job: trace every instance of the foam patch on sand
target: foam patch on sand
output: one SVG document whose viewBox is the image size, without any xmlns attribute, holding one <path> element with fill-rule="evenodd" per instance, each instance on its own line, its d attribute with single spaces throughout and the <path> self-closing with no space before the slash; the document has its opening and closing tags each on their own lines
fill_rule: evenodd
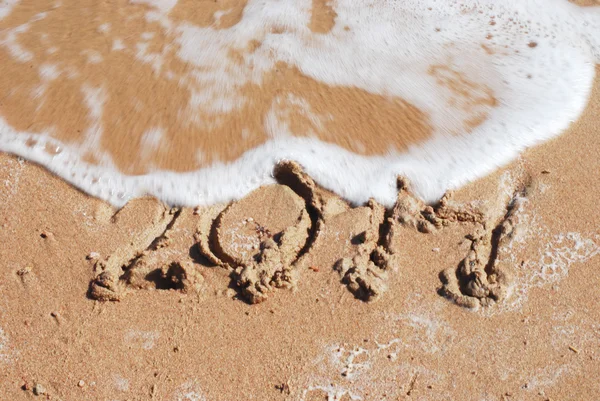
<svg viewBox="0 0 600 401">
<path fill-rule="evenodd" d="M 152 331 L 144 331 L 129 329 L 126 333 L 124 337 L 125 343 L 133 347 L 139 348 L 145 350 L 149 350 L 154 348 L 156 341 L 160 338 L 160 333 Z"/>
<path fill-rule="evenodd" d="M 521 225 L 524 231 L 521 235 L 498 251 L 514 268 L 513 284 L 509 287 L 509 296 L 499 306 L 499 311 L 519 310 L 527 300 L 529 291 L 533 288 L 541 288 L 556 284 L 567 277 L 572 266 L 589 260 L 600 253 L 600 237 L 596 234 L 584 234 L 576 232 L 570 232 L 551 234 L 539 216 L 527 206 L 521 211 L 523 219 Z M 538 249 L 537 255 L 530 258 L 521 255 L 531 248 Z M 485 311 L 487 313 L 494 313 L 498 311 L 493 308 Z"/>
<path fill-rule="evenodd" d="M 281 159 L 297 160 L 318 183 L 355 203 L 363 203 L 371 197 L 390 207 L 396 199 L 396 175 L 403 175 L 410 179 L 415 193 L 429 202 L 438 198 L 448 189 L 456 188 L 509 162 L 526 148 L 557 135 L 580 115 L 588 99 L 594 75 L 594 64 L 600 62 L 600 9 L 581 8 L 564 0 L 524 0 L 443 2 L 433 0 L 381 1 L 340 0 L 331 4 L 335 17 L 328 33 L 310 31 L 311 0 L 248 0 L 239 22 L 225 29 L 170 20 L 169 13 L 177 1 L 135 1 L 148 6 L 147 20 L 159 22 L 179 47 L 178 56 L 192 72 L 188 75 L 201 90 L 189 99 L 220 111 L 235 110 L 237 100 L 230 91 L 250 81 L 259 84 L 262 76 L 283 61 L 313 79 L 331 85 L 360 88 L 372 93 L 405 99 L 429 115 L 435 132 L 431 139 L 402 153 L 392 152 L 384 156 L 364 157 L 312 138 L 292 138 L 284 132 L 271 133 L 273 138 L 231 163 L 218 163 L 194 172 L 182 173 L 159 171 L 134 177 L 119 173 L 107 155 L 98 154 L 98 166 L 84 162 L 85 145 L 59 142 L 49 133 L 18 132 L 0 117 L 0 150 L 14 153 L 39 163 L 85 191 L 120 207 L 132 198 L 148 193 L 174 205 L 204 205 L 240 198 L 261 185 L 273 182 L 272 168 Z M 462 124 L 464 115 L 475 112 L 484 94 L 493 94 L 495 105 L 468 135 Z M 0 34 L 0 45 L 19 51 L 20 58 L 29 54 L 19 41 L 19 29 L 28 29 L 26 24 Z M 260 44 L 253 53 L 244 55 L 242 64 L 232 66 L 227 59 L 232 50 L 248 48 L 252 40 Z M 150 62 L 158 73 L 163 66 L 161 53 L 146 54 L 141 48 L 140 62 Z M 4 1 L 0 7 L 0 16 L 10 13 L 13 1 Z"/>
<path fill-rule="evenodd" d="M 5 364 L 12 364 L 18 356 L 18 352 L 12 348 L 8 337 L 2 328 L 0 326 L 0 365 Z"/>
<path fill-rule="evenodd" d="M 447 377 L 443 374 L 436 372 L 417 363 L 408 363 L 397 358 L 396 350 L 400 348 L 397 338 L 385 344 L 380 344 L 371 341 L 360 346 L 344 344 L 334 345 L 325 347 L 324 353 L 314 361 L 317 373 L 299 379 L 299 384 L 302 389 L 299 393 L 297 399 L 304 401 L 320 399 L 329 401 L 342 400 L 361 400 L 409 397 L 415 389 L 417 382 L 420 389 L 419 399 L 425 400 L 444 399 L 448 396 L 445 391 L 440 390 L 447 381 Z M 422 388 L 431 389 L 435 383 L 436 387 L 436 392 L 423 392 Z"/>
<path fill-rule="evenodd" d="M 411 312 L 405 314 L 385 313 L 380 316 L 387 322 L 370 336 L 366 332 L 364 340 L 357 344 L 338 343 L 324 345 L 322 353 L 317 356 L 313 362 L 314 369 L 309 369 L 310 373 L 299 377 L 291 383 L 302 390 L 297 392 L 299 400 L 362 400 L 407 399 L 411 396 L 421 400 L 433 400 L 450 399 L 450 393 L 452 377 L 444 372 L 438 372 L 426 366 L 426 362 L 411 357 L 417 349 L 430 356 L 435 360 L 449 351 L 455 343 L 457 336 L 450 324 L 438 311 L 424 309 L 420 301 L 410 303 Z"/>
<path fill-rule="evenodd" d="M 200 387 L 195 380 L 190 380 L 179 386 L 174 395 L 172 399 L 178 401 L 206 401 L 206 399 L 202 393 L 202 391 Z"/>
<path fill-rule="evenodd" d="M 504 311 L 520 310 L 527 299 L 529 291 L 535 287 L 546 287 L 557 283 L 568 276 L 570 268 L 575 264 L 586 262 L 600 253 L 600 235 L 593 233 L 586 234 L 572 231 L 554 233 L 543 218 L 533 192 L 543 193 L 544 183 L 535 180 L 525 172 L 507 171 L 499 178 L 498 195 L 491 198 L 498 205 L 506 205 L 502 207 L 494 206 L 489 213 L 488 220 L 465 238 L 471 242 L 467 255 L 459 264 L 457 268 L 450 268 L 443 271 L 440 277 L 443 285 L 440 289 L 440 293 L 462 306 L 468 307 L 488 315 Z"/>
<path fill-rule="evenodd" d="M 542 217 L 534 202 L 525 197 L 519 197 L 514 206 L 512 213 L 516 218 L 516 230 L 509 240 L 502 242 L 498 248 L 497 255 L 498 262 L 510 267 L 511 273 L 510 283 L 506 287 L 506 294 L 502 302 L 497 303 L 495 308 L 483 308 L 479 310 L 488 316 L 499 312 L 520 310 L 527 300 L 532 288 L 547 288 L 558 283 L 568 277 L 570 269 L 575 265 L 586 262 L 600 254 L 600 235 L 593 233 L 583 233 L 572 231 L 553 233 Z M 499 188 L 506 196 L 510 193 L 510 187 L 515 178 L 511 172 L 507 172 L 501 176 Z M 532 255 L 531 249 L 535 250 Z"/>
<path fill-rule="evenodd" d="M 8 360 L 8 356 L 7 356 L 6 352 L 8 341 L 2 329 L 0 327 L 0 361 L 4 362 Z"/>
<path fill-rule="evenodd" d="M 18 0 L 1 0 L 0 3 L 0 20 L 4 18 L 6 16 L 11 12 L 13 7 L 20 1 Z"/>
<path fill-rule="evenodd" d="M 551 388 L 564 378 L 573 375 L 578 369 L 578 367 L 572 363 L 550 366 L 539 369 L 529 378 L 524 386 L 528 391 L 535 392 L 539 394 L 544 394 L 544 390 Z"/>
</svg>

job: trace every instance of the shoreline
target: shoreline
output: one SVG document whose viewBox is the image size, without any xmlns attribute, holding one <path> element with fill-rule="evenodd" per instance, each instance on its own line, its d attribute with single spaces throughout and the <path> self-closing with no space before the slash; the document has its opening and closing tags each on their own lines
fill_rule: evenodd
<svg viewBox="0 0 600 401">
<path fill-rule="evenodd" d="M 446 270 L 458 272 L 463 262 L 486 241 L 476 220 L 442 223 L 427 234 L 418 230 L 429 225 L 403 217 L 404 223 L 395 225 L 386 248 L 395 256 L 388 269 L 367 264 L 364 248 L 380 235 L 371 228 L 381 219 L 375 206 L 352 208 L 326 191 L 317 197 L 323 217 L 316 238 L 298 263 L 292 288 L 260 288 L 252 275 L 218 266 L 200 255 L 201 227 L 211 227 L 221 208 L 181 209 L 174 225 L 168 208 L 147 197 L 130 202 L 117 213 L 106 203 L 83 194 L 41 168 L 11 156 L 1 155 L 2 209 L 0 297 L 0 392 L 15 399 L 30 399 L 36 390 L 53 399 L 188 399 L 226 400 L 252 397 L 265 400 L 370 399 L 388 398 L 453 399 L 588 399 L 600 391 L 594 378 L 600 374 L 599 338 L 600 306 L 596 293 L 600 263 L 600 215 L 595 194 L 600 193 L 597 128 L 600 111 L 600 81 L 597 77 L 593 96 L 581 119 L 560 137 L 525 152 L 521 158 L 505 168 L 455 191 L 452 205 L 499 211 L 515 192 L 526 199 L 512 223 L 516 229 L 508 241 L 496 236 L 496 266 L 511 269 L 506 299 L 471 310 L 460 306 L 437 293 L 445 286 L 439 275 Z M 302 225 L 302 196 L 277 186 L 273 193 L 263 192 L 222 216 L 220 255 L 228 254 L 232 265 L 247 257 L 226 235 L 236 223 L 246 220 L 238 232 L 254 253 L 252 238 L 265 242 L 271 234 L 267 229 L 242 231 L 250 223 L 244 213 L 265 216 L 276 230 Z M 118 302 L 99 302 L 87 298 L 90 285 L 98 276 L 96 260 L 129 260 L 131 254 L 136 258 L 123 285 L 124 294 Z M 371 303 L 360 299 L 361 282 L 373 290 L 385 287 Z M 278 277 L 283 284 L 287 273 L 272 266 L 262 269 L 262 276 Z M 288 231 L 290 249 L 298 250 L 302 241 Z M 238 281 L 260 291 L 247 294 L 234 284 Z M 266 293 L 268 297 L 255 305 L 243 301 Z M 347 268 L 334 268 L 343 257 L 355 264 Z M 448 210 L 436 210 L 437 218 L 450 216 Z M 416 205 L 405 201 L 403 212 Z"/>
<path fill-rule="evenodd" d="M 599 11 L 556 0 L 539 17 L 537 3 L 512 0 L 486 5 L 475 2 L 434 4 L 412 0 L 363 8 L 362 4 L 343 3 L 224 0 L 218 4 L 188 1 L 118 0 L 112 8 L 103 3 L 46 0 L 49 13 L 16 1 L 2 7 L 0 56 L 4 60 L 0 86 L 6 88 L 0 108 L 0 148 L 37 162 L 92 195 L 121 207 L 130 199 L 147 194 L 171 204 L 191 206 L 228 202 L 272 182 L 272 169 L 281 160 L 295 160 L 320 184 L 359 206 L 371 197 L 391 208 L 396 200 L 396 178 L 399 174 L 411 180 L 414 193 L 428 202 L 515 159 L 524 148 L 554 137 L 580 115 L 591 87 L 600 47 L 597 38 Z M 450 18 L 456 23 L 441 27 L 440 21 Z"/>
</svg>

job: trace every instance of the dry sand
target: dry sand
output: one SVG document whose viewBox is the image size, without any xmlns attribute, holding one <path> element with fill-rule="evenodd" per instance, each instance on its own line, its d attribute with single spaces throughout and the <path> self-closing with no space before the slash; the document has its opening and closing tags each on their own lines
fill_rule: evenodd
<svg viewBox="0 0 600 401">
<path fill-rule="evenodd" d="M 318 188 L 292 164 L 281 166 L 277 174 L 282 185 L 262 188 L 236 204 L 202 209 L 170 209 L 152 199 L 136 199 L 119 211 L 78 191 L 37 166 L 8 155 L 0 155 L 0 394 L 2 399 L 181 400 L 594 400 L 600 393 L 600 256 L 599 161 L 600 82 L 597 78 L 592 101 L 583 116 L 560 138 L 526 152 L 518 161 L 488 177 L 468 185 L 432 209 L 421 204 L 402 189 L 395 210 L 386 212 L 374 203 L 352 209 L 345 202 Z"/>
</svg>

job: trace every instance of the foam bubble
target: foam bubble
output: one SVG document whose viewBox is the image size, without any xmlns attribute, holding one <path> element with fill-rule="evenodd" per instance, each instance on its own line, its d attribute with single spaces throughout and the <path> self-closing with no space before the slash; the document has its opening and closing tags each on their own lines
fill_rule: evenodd
<svg viewBox="0 0 600 401">
<path fill-rule="evenodd" d="M 272 165 L 283 159 L 295 159 L 321 184 L 355 203 L 361 203 L 372 197 L 386 205 L 394 204 L 396 175 L 402 174 L 411 180 L 416 194 L 428 201 L 434 201 L 448 189 L 456 188 L 509 162 L 526 148 L 557 135 L 580 115 L 588 99 L 594 75 L 594 64 L 600 62 L 600 9 L 580 8 L 564 0 L 519 0 L 444 2 L 432 0 L 380 1 L 338 0 L 334 6 L 337 16 L 332 31 L 315 35 L 307 27 L 310 15 L 311 0 L 249 0 L 239 23 L 227 29 L 195 26 L 189 23 L 176 24 L 169 19 L 169 12 L 176 4 L 176 0 L 132 0 L 152 7 L 146 18 L 157 21 L 176 36 L 179 57 L 195 70 L 194 78 L 208 88 L 190 101 L 210 102 L 215 111 L 233 110 L 237 104 L 226 89 L 251 81 L 260 82 L 262 74 L 281 61 L 297 67 L 303 74 L 330 85 L 357 87 L 373 93 L 401 97 L 429 114 L 434 128 L 433 138 L 404 152 L 372 157 L 361 156 L 312 138 L 294 138 L 284 132 L 230 163 L 217 163 L 197 171 L 185 173 L 157 171 L 141 176 L 127 176 L 116 170 L 106 155 L 100 165 L 86 164 L 81 157 L 87 148 L 73 144 L 59 143 L 48 133 L 37 134 L 16 131 L 0 118 L 0 150 L 14 153 L 41 164 L 85 191 L 119 206 L 134 197 L 151 194 L 171 204 L 204 205 L 239 198 L 261 185 L 273 182 Z M 488 110 L 487 118 L 467 135 L 461 132 L 465 111 L 454 102 L 457 93 L 439 81 L 449 78 L 443 74 L 468 78 L 475 97 L 478 91 L 489 89 L 496 100 L 496 106 Z M 253 67 L 222 68 L 229 49 L 245 47 L 255 37 L 261 37 L 261 45 L 245 62 Z M 18 28 L 5 33 L 2 45 L 27 58 L 27 51 L 18 46 Z M 161 54 L 139 53 L 142 63 L 148 56 L 159 71 L 162 67 Z M 0 16 L 10 13 L 11 0 L 0 3 Z M 47 152 L 48 146 L 60 147 L 61 153 Z M 443 66 L 438 75 L 432 73 L 432 66 Z"/>
</svg>

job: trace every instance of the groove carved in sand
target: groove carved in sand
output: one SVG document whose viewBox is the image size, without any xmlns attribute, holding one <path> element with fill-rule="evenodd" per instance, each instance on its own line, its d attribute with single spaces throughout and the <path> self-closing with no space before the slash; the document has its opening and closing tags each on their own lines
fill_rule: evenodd
<svg viewBox="0 0 600 401">
<path fill-rule="evenodd" d="M 250 303 L 263 302 L 274 288 L 291 288 L 296 285 L 299 271 L 309 269 L 311 251 L 331 243 L 331 228 L 336 226 L 339 217 L 354 222 L 359 232 L 353 235 L 353 257 L 328 261 L 340 275 L 340 279 L 356 297 L 368 301 L 376 300 L 386 289 L 387 270 L 390 257 L 380 236 L 381 227 L 385 220 L 385 208 L 371 200 L 366 206 L 352 208 L 340 198 L 321 188 L 295 163 L 284 161 L 277 166 L 274 174 L 280 184 L 258 190 L 246 199 L 232 204 L 215 218 L 201 219 L 196 238 L 200 252 L 213 262 L 228 269 L 242 296 Z M 284 208 L 277 206 L 287 198 L 298 206 Z M 341 249 L 333 254 L 338 257 L 346 252 Z M 274 217 L 281 213 L 284 217 Z"/>
<path fill-rule="evenodd" d="M 111 219 L 113 223 L 119 225 L 122 221 L 124 225 L 131 221 L 129 210 L 134 210 L 137 204 L 147 202 L 149 211 L 149 221 L 143 222 L 141 232 L 134 233 L 131 242 L 124 245 L 107 257 L 96 261 L 94 265 L 94 271 L 96 275 L 90 285 L 89 296 L 94 299 L 105 301 L 119 301 L 125 289 L 120 279 L 123 271 L 121 267 L 130 264 L 133 260 L 137 259 L 142 251 L 152 246 L 155 241 L 162 236 L 176 216 L 161 204 L 149 199 L 141 199 L 131 202 L 122 209 Z"/>
<path fill-rule="evenodd" d="M 319 256 L 318 264 L 330 267 L 339 274 L 340 280 L 356 298 L 367 302 L 379 299 L 387 290 L 390 273 L 399 267 L 394 239 L 403 229 L 407 234 L 434 233 L 451 225 L 459 223 L 475 226 L 473 233 L 467 237 L 471 242 L 470 250 L 457 269 L 447 269 L 441 275 L 443 286 L 440 292 L 460 305 L 470 307 L 491 305 L 504 299 L 511 284 L 510 268 L 497 255 L 515 236 L 521 197 L 525 190 L 515 193 L 506 205 L 501 195 L 485 213 L 472 206 L 453 201 L 451 193 L 446 194 L 435 206 L 426 205 L 411 193 L 406 179 L 398 179 L 398 198 L 394 208 L 387 210 L 372 199 L 364 206 L 352 207 L 339 197 L 320 187 L 295 162 L 283 161 L 275 168 L 274 175 L 279 183 L 259 189 L 239 201 L 230 204 L 196 209 L 168 209 L 156 202 L 147 225 L 133 241 L 95 264 L 96 276 L 90 286 L 90 298 L 116 302 L 132 289 L 174 289 L 184 291 L 201 291 L 204 279 L 197 266 L 176 248 L 187 249 L 192 245 L 210 262 L 227 270 L 240 296 L 250 303 L 264 302 L 275 288 L 295 288 L 303 271 L 315 269 L 314 255 L 328 255 L 329 259 Z M 120 214 L 127 216 L 127 206 L 112 219 L 118 223 Z M 186 224 L 196 231 L 186 230 Z"/>
<path fill-rule="evenodd" d="M 141 289 L 176 289 L 184 292 L 201 290 L 204 279 L 197 266 L 189 259 L 185 253 L 174 251 L 174 248 L 189 249 L 187 232 L 183 226 L 186 220 L 190 220 L 191 211 L 186 209 L 164 209 L 158 220 L 147 225 L 143 235 L 135 238 L 137 239 L 118 250 L 108 257 L 97 261 L 94 266 L 96 276 L 90 285 L 89 296 L 93 299 L 104 301 L 120 301 L 129 291 Z"/>
<path fill-rule="evenodd" d="M 342 283 L 346 284 L 349 290 L 359 299 L 367 301 L 373 301 L 378 299 L 387 289 L 387 279 L 391 256 L 383 245 L 380 245 L 380 236 L 381 226 L 386 222 L 385 217 L 385 209 L 374 201 L 370 201 L 367 206 L 370 210 L 369 216 L 370 224 L 369 228 L 354 238 L 360 243 L 357 254 L 352 258 L 344 258 L 337 261 L 333 268 L 340 273 Z"/>
<path fill-rule="evenodd" d="M 394 223 L 386 215 L 385 208 L 372 199 L 364 206 L 352 208 L 338 197 L 321 188 L 294 162 L 283 162 L 276 168 L 276 177 L 291 186 L 303 196 L 316 218 L 316 230 L 312 236 L 309 250 L 318 252 L 320 248 L 330 247 L 332 242 L 340 242 L 340 231 L 348 230 L 348 224 L 337 225 L 341 221 L 351 221 L 350 229 L 353 234 L 351 242 L 354 246 L 351 257 L 343 257 L 333 262 L 333 269 L 339 273 L 341 281 L 356 298 L 366 301 L 376 301 L 387 289 L 388 271 L 392 263 L 393 256 L 389 251 L 387 234 L 390 230 L 387 225 Z M 296 262 L 296 266 L 307 267 L 310 263 L 310 253 L 306 252 Z M 338 257 L 348 252 L 348 249 L 341 249 L 333 254 Z"/>
<path fill-rule="evenodd" d="M 398 186 L 399 190 L 397 200 L 392 210 L 392 218 L 403 227 L 411 228 L 423 233 L 432 233 L 455 222 L 474 223 L 481 224 L 485 218 L 483 213 L 469 205 L 460 204 L 452 201 L 452 191 L 447 192 L 434 206 L 428 205 L 411 193 L 409 181 L 401 177 L 398 181 Z"/>
<path fill-rule="evenodd" d="M 471 234 L 466 238 L 472 242 L 466 257 L 459 263 L 458 268 L 448 268 L 439 275 L 443 284 L 440 293 L 460 306 L 475 308 L 481 306 L 489 306 L 502 301 L 508 296 L 513 279 L 512 266 L 501 257 L 502 250 L 519 234 L 519 214 L 521 206 L 524 201 L 526 186 L 523 190 L 515 192 L 504 209 L 505 213 L 498 217 L 487 220 Z"/>
<path fill-rule="evenodd" d="M 305 201 L 287 186 L 281 185 L 272 185 L 255 191 L 243 199 L 230 205 L 212 219 L 206 215 L 202 217 L 195 236 L 200 252 L 214 263 L 228 269 L 242 296 L 250 303 L 257 303 L 266 300 L 270 292 L 275 288 L 292 288 L 296 283 L 293 264 L 306 244 L 312 225 L 312 221 L 305 207 Z M 199 211 L 201 215 L 205 212 Z"/>
<path fill-rule="evenodd" d="M 439 292 L 459 305 L 468 307 L 487 306 L 505 299 L 510 289 L 511 281 L 510 266 L 498 257 L 498 253 L 517 233 L 519 206 L 527 186 L 521 191 L 515 192 L 509 200 L 508 205 L 504 204 L 501 194 L 488 210 L 484 211 L 452 200 L 452 192 L 445 194 L 435 206 L 426 205 L 409 192 L 410 185 L 404 180 L 400 179 L 398 200 L 392 211 L 392 219 L 398 222 L 401 227 L 407 227 L 423 233 L 433 233 L 454 223 L 466 223 L 474 226 L 474 233 L 466 237 L 472 242 L 467 256 L 460 262 L 458 268 L 445 269 L 440 275 L 443 285 Z"/>
</svg>

